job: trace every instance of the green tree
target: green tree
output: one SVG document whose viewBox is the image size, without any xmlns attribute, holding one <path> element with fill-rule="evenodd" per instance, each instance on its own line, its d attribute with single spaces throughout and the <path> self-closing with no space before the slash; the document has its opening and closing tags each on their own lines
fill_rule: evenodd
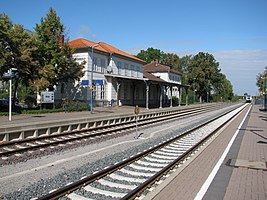
<svg viewBox="0 0 267 200">
<path fill-rule="evenodd" d="M 214 77 L 214 75 L 220 72 L 219 65 L 219 63 L 214 59 L 213 55 L 207 53 L 199 52 L 198 54 L 193 57 L 188 67 L 188 82 L 191 86 L 191 90 L 193 86 L 196 91 L 196 93 L 202 100 L 209 101 L 213 83 L 215 82 Z"/>
<path fill-rule="evenodd" d="M 137 57 L 138 57 L 144 60 L 148 63 L 154 60 L 159 60 L 160 63 L 171 67 L 176 71 L 181 72 L 182 76 L 182 85 L 189 85 L 189 92 L 192 100 L 195 95 L 205 101 L 210 101 L 214 99 L 211 98 L 215 98 L 214 100 L 220 100 L 217 98 L 221 98 L 222 100 L 233 99 L 233 89 L 230 81 L 226 77 L 225 75 L 220 72 L 219 63 L 215 59 L 212 54 L 200 52 L 196 56 L 187 55 L 181 58 L 177 55 L 172 53 L 165 53 L 161 50 L 152 48 L 148 48 L 147 50 L 141 50 Z M 181 95 L 184 97 L 186 95 Z M 185 92 L 185 90 L 182 91 Z"/>
<path fill-rule="evenodd" d="M 179 66 L 175 65 L 174 66 L 174 70 L 178 71 L 182 73 L 182 83 L 183 85 L 187 85 L 188 83 L 188 79 L 190 76 L 188 78 L 189 72 L 189 66 L 191 62 L 192 58 L 192 56 L 191 55 L 187 55 L 181 58 L 179 58 L 178 65 Z"/>
<path fill-rule="evenodd" d="M 50 8 L 46 17 L 42 18 L 40 25 L 37 24 L 35 28 L 37 36 L 39 56 L 38 57 L 41 68 L 39 72 L 39 80 L 34 83 L 41 89 L 49 88 L 51 90 L 60 83 L 69 82 L 73 82 L 80 79 L 83 75 L 83 64 L 78 64 L 73 57 L 74 50 L 70 49 L 70 48 L 66 42 L 63 42 L 63 39 L 66 38 L 64 25 L 61 23 L 60 18 L 56 13 L 56 11 Z"/>
<path fill-rule="evenodd" d="M 177 68 L 182 69 L 180 70 L 184 73 L 188 73 L 189 72 L 189 68 L 188 68 L 192 60 L 192 56 L 191 55 L 187 55 L 179 59 L 179 67 Z"/>
<path fill-rule="evenodd" d="M 179 72 L 182 72 L 182 68 L 180 66 L 180 59 L 178 55 L 173 53 L 164 53 L 163 55 L 163 59 L 161 60 L 161 64 L 163 64 L 171 67 L 175 70 Z"/>
<path fill-rule="evenodd" d="M 212 86 L 214 95 L 213 93 L 214 99 L 215 101 L 222 100 L 231 100 L 233 97 L 233 89 L 230 81 L 228 80 L 227 79 L 225 75 L 221 73 L 216 73 L 218 74 L 214 74 Z"/>
<path fill-rule="evenodd" d="M 258 89 L 261 95 L 262 95 L 267 92 L 267 79 L 266 81 L 267 77 L 267 66 L 266 66 L 263 72 L 258 74 L 256 78 L 256 84 L 258 87 Z"/>
<path fill-rule="evenodd" d="M 158 60 L 161 64 L 161 62 L 164 58 L 164 52 L 160 51 L 159 49 L 155 49 L 151 47 L 146 50 L 141 50 L 137 55 L 137 57 L 143 60 L 147 63 L 150 63 L 151 61 Z"/>
<path fill-rule="evenodd" d="M 18 76 L 14 79 L 13 97 L 16 98 L 17 90 L 20 83 L 28 87 L 33 79 L 34 80 L 37 76 L 36 76 L 38 68 L 38 63 L 35 58 L 36 53 L 35 40 L 32 35 L 30 35 L 24 30 L 23 26 L 12 23 L 8 16 L 4 14 L 0 14 L 0 48 L 1 52 L 0 65 L 0 72 L 2 76 L 6 72 L 10 69 L 15 68 Z M 13 107 L 15 102 L 13 100 Z"/>
<path fill-rule="evenodd" d="M 12 27 L 13 26 L 11 21 L 10 20 L 7 15 L 3 14 L 0 14 L 0 65 L 1 75 L 6 71 L 9 69 L 9 64 L 13 63 L 12 62 L 12 50 L 10 46 L 11 44 L 11 40 L 9 36 L 9 32 Z"/>
<path fill-rule="evenodd" d="M 226 92 L 224 99 L 227 100 L 232 100 L 234 96 L 233 89 L 231 82 L 227 79 L 225 79 L 224 82 L 225 90 L 225 94 Z"/>
</svg>

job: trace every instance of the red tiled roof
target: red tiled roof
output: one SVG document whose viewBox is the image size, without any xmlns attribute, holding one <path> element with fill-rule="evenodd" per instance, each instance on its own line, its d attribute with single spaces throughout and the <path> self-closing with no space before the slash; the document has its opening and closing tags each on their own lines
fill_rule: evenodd
<svg viewBox="0 0 267 200">
<path fill-rule="evenodd" d="M 158 77 L 148 72 L 144 72 L 143 74 L 144 78 L 147 78 L 152 81 L 161 82 L 167 82 L 165 81 L 162 79 L 161 79 Z"/>
<path fill-rule="evenodd" d="M 171 72 L 175 74 L 179 74 L 181 73 L 174 71 L 176 70 L 171 69 L 171 67 L 169 66 L 163 65 L 157 62 L 158 61 L 154 61 L 144 66 L 144 71 L 149 72 L 169 72 L 167 73 Z"/>
<path fill-rule="evenodd" d="M 113 53 L 127 57 L 131 58 L 135 60 L 137 60 L 141 62 L 144 62 L 145 64 L 145 61 L 127 53 L 116 48 L 108 44 L 103 42 L 99 42 L 100 46 L 107 50 L 108 52 Z"/>
<path fill-rule="evenodd" d="M 72 48 L 78 49 L 81 48 L 86 48 L 94 46 L 94 49 L 101 50 L 99 51 L 109 52 L 107 51 L 99 45 L 96 45 L 99 43 L 92 42 L 88 40 L 81 38 L 77 38 L 79 39 L 72 40 L 68 42 L 68 43 L 71 49 Z"/>
<path fill-rule="evenodd" d="M 136 60 L 137 60 L 144 63 L 145 61 L 142 60 L 125 52 L 118 49 L 106 43 L 102 42 L 97 43 L 93 42 L 90 41 L 82 38 L 77 38 L 79 39 L 72 40 L 68 43 L 71 48 L 79 49 L 80 48 L 85 48 L 95 46 L 94 49 L 98 49 L 97 50 L 109 53 L 115 53 L 115 54 L 130 58 Z"/>
</svg>

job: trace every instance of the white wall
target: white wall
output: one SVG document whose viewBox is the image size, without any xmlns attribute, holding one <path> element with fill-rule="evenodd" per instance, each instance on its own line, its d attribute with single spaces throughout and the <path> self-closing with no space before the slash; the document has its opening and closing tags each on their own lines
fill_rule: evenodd
<svg viewBox="0 0 267 200">
<path fill-rule="evenodd" d="M 138 78 L 143 78 L 143 73 L 144 69 L 143 65 L 140 64 L 135 62 L 120 58 L 116 57 L 113 57 L 113 64 L 112 62 L 113 73 L 111 74 L 114 74 L 122 76 Z"/>
<path fill-rule="evenodd" d="M 162 79 L 168 82 L 176 83 L 177 84 L 181 84 L 181 76 L 177 74 L 165 72 L 157 72 L 152 74 L 154 75 L 161 78 Z M 172 87 L 172 96 L 177 96 L 175 97 L 179 98 L 179 92 L 178 87 Z M 166 94 L 170 100 L 171 97 L 171 93 L 169 88 L 166 93 Z"/>
<path fill-rule="evenodd" d="M 172 73 L 164 72 L 157 72 L 152 74 L 154 75 L 161 78 L 162 79 L 168 82 L 172 82 L 174 83 L 181 84 L 181 79 L 180 75 Z"/>
<path fill-rule="evenodd" d="M 94 55 L 93 80 L 104 80 L 105 84 L 104 87 L 99 86 L 95 86 L 96 92 L 94 92 L 95 100 L 104 101 L 111 101 L 112 99 L 117 100 L 117 84 L 115 79 L 110 76 L 105 76 L 105 74 L 108 74 L 107 67 L 111 66 L 112 70 L 111 75 L 116 75 L 124 77 L 139 78 L 143 78 L 143 72 L 144 70 L 143 65 L 138 62 L 131 60 L 121 58 L 123 57 L 118 57 L 114 53 L 110 59 L 110 54 L 100 53 L 95 49 Z M 87 50 L 80 49 L 78 52 L 73 54 L 73 58 L 74 57 L 78 63 L 86 62 L 83 71 L 85 72 L 83 77 L 72 86 L 67 88 L 64 92 L 64 96 L 69 96 L 69 98 L 74 98 L 82 100 L 89 100 L 90 94 L 89 86 L 85 86 L 81 86 L 82 80 L 89 80 L 89 85 L 91 80 L 92 60 L 92 52 Z M 63 96 L 60 92 L 60 86 L 56 90 L 58 101 Z M 120 90 L 131 87 L 127 85 L 122 85 Z M 72 93 L 75 91 L 76 95 Z M 123 98 L 124 94 L 120 96 Z M 104 95 L 102 94 L 104 90 Z M 125 91 L 122 93 L 125 94 Z"/>
<path fill-rule="evenodd" d="M 75 57 L 76 62 L 81 63 L 84 61 L 86 62 L 85 66 L 83 70 L 85 73 L 83 77 L 82 76 L 81 80 L 88 80 L 90 76 L 88 67 L 89 67 L 88 64 L 88 62 L 92 62 L 89 59 L 88 53 L 86 52 L 82 53 L 77 53 L 73 54 L 74 59 Z"/>
</svg>

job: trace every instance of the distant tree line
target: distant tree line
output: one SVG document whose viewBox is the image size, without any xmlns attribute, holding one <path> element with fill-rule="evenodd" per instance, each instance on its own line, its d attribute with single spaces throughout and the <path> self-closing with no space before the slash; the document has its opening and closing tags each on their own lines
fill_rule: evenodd
<svg viewBox="0 0 267 200">
<path fill-rule="evenodd" d="M 171 67 L 182 74 L 182 85 L 189 85 L 190 93 L 192 97 L 193 94 L 202 101 L 210 102 L 211 101 L 232 100 L 233 96 L 233 89 L 231 83 L 221 71 L 219 67 L 219 63 L 217 62 L 212 54 L 200 52 L 196 56 L 188 55 L 180 58 L 179 56 L 173 53 L 165 53 L 161 50 L 152 48 L 148 48 L 147 50 L 141 50 L 137 55 L 138 58 L 142 59 L 148 63 L 152 61 L 157 60 L 162 64 L 166 65 Z"/>
</svg>

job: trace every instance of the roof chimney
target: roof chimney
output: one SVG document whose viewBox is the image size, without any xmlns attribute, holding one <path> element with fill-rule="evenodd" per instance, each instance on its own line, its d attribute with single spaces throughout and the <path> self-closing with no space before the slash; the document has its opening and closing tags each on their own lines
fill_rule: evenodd
<svg viewBox="0 0 267 200">
<path fill-rule="evenodd" d="M 64 35 L 60 35 L 58 39 L 59 46 L 62 46 L 64 43 Z"/>
<path fill-rule="evenodd" d="M 158 59 L 156 59 L 155 62 L 155 66 L 158 66 Z"/>
</svg>

